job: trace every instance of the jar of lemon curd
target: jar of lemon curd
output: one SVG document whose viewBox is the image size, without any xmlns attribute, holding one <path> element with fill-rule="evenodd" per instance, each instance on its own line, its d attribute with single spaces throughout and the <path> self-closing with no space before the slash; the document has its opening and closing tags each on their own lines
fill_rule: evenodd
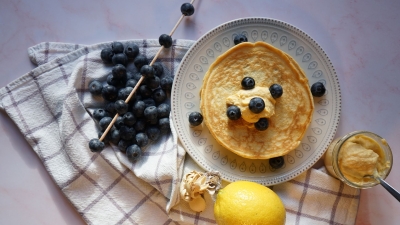
<svg viewBox="0 0 400 225">
<path fill-rule="evenodd" d="M 331 175 L 337 178 L 348 185 L 357 188 L 368 188 L 376 185 L 380 183 L 372 176 L 378 176 L 384 180 L 389 174 L 392 167 L 393 161 L 391 149 L 385 139 L 374 133 L 367 131 L 355 131 L 334 140 L 330 145 L 326 151 L 324 160 L 325 166 Z"/>
</svg>

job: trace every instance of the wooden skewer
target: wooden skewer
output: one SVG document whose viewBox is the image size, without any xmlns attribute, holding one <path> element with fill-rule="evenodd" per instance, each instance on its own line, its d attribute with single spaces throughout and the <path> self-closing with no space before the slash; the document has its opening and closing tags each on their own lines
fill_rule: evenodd
<svg viewBox="0 0 400 225">
<path fill-rule="evenodd" d="M 103 141 L 106 136 L 116 121 L 120 114 L 116 113 L 112 120 L 102 135 L 99 139 L 101 141 Z M 129 102 L 144 79 L 144 78 L 143 74 L 125 101 L 125 103 L 128 103 Z M 175 25 L 171 32 L 170 32 L 169 36 L 172 36 L 175 31 L 184 17 L 183 13 Z M 160 48 L 149 65 L 151 66 L 154 64 L 162 50 L 164 49 L 164 46 L 161 46 Z M 195 0 L 192 0 L 191 3 L 192 5 Z"/>
<path fill-rule="evenodd" d="M 172 30 L 169 35 L 172 36 L 172 35 L 175 31 L 178 26 L 184 17 L 183 13 L 180 18 Z"/>
</svg>

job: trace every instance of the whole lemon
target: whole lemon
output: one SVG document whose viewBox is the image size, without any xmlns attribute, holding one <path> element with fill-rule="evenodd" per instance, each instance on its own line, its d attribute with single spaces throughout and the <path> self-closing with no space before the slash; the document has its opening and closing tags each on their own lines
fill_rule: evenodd
<svg viewBox="0 0 400 225">
<path fill-rule="evenodd" d="M 214 215 L 218 225 L 281 225 L 285 224 L 286 214 L 285 208 L 281 200 L 277 194 L 267 187 L 257 183 L 248 181 L 237 181 L 229 184 L 225 187 L 219 190 L 214 206 Z"/>
</svg>

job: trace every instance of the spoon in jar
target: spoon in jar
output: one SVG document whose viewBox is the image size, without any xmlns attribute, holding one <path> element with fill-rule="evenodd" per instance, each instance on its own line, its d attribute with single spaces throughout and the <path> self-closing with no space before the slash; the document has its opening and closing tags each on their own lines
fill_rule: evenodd
<svg viewBox="0 0 400 225">
<path fill-rule="evenodd" d="M 400 193 L 390 185 L 384 180 L 380 177 L 376 169 L 375 170 L 373 175 L 366 175 L 363 177 L 368 177 L 376 180 L 379 181 L 380 184 L 394 197 L 400 202 Z"/>
</svg>

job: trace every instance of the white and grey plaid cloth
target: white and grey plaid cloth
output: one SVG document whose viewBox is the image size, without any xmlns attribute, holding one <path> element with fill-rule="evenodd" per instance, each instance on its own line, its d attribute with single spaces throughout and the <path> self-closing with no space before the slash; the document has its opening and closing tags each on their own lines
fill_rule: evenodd
<svg viewBox="0 0 400 225">
<path fill-rule="evenodd" d="M 111 43 L 102 43 L 89 46 L 64 43 L 46 43 L 39 44 L 28 49 L 30 60 L 39 66 L 0 90 L 0 106 L 16 124 L 36 153 L 55 182 L 88 224 L 215 224 L 213 213 L 213 200 L 209 197 L 205 197 L 208 205 L 204 212 L 196 213 L 190 210 L 187 203 L 179 199 L 179 184 L 183 175 L 190 170 L 202 171 L 189 157 L 179 142 L 174 127 L 170 134 L 162 136 L 157 142 L 149 144 L 140 160 L 133 165 L 116 146 L 110 145 L 100 153 L 92 153 L 88 148 L 88 141 L 98 135 L 98 129 L 91 114 L 95 108 L 102 107 L 104 102 L 90 94 L 87 87 L 90 81 L 99 78 L 104 79 L 112 68 L 103 64 L 100 58 L 100 50 Z M 330 176 L 323 170 L 310 169 L 295 179 L 272 187 L 284 201 L 287 212 L 286 224 L 354 224 L 359 202 L 359 190 L 347 186 Z M 187 40 L 174 40 L 173 46 L 163 51 L 157 60 L 162 63 L 166 74 L 173 75 L 185 53 L 194 42 Z M 138 45 L 142 54 L 152 59 L 159 48 L 158 40 L 130 40 Z"/>
</svg>

